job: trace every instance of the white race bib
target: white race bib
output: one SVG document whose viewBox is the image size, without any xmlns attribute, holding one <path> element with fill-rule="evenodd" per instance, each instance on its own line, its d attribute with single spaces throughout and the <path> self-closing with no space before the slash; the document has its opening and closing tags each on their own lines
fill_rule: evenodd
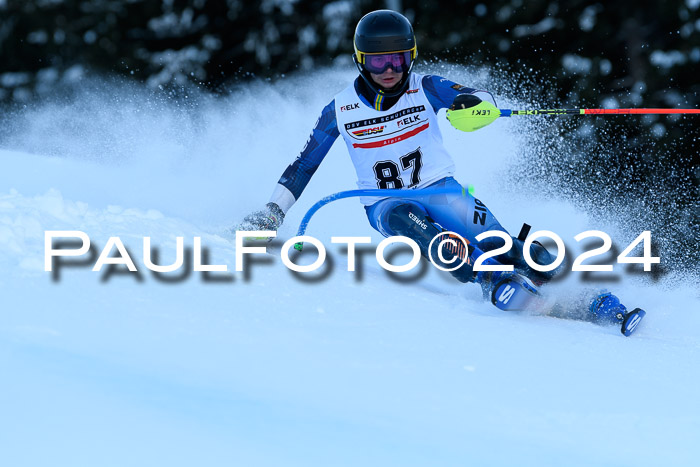
<svg viewBox="0 0 700 467">
<path fill-rule="evenodd" d="M 352 84 L 334 98 L 338 129 L 346 144 L 357 174 L 359 188 L 389 188 L 402 189 L 423 187 L 454 173 L 454 162 L 444 147 L 436 115 L 425 94 L 422 85 L 423 76 L 412 72 L 408 89 L 388 111 L 378 111 L 363 103 Z M 365 204 L 371 204 L 379 198 L 365 197 L 360 200 Z"/>
</svg>

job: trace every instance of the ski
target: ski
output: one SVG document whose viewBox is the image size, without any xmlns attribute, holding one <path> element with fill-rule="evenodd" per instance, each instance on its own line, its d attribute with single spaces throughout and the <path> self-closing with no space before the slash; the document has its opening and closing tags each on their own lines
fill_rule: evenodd
<svg viewBox="0 0 700 467">
<path fill-rule="evenodd" d="M 630 311 L 621 303 L 618 297 L 608 292 L 603 292 L 593 299 L 590 306 L 590 311 L 595 320 L 603 324 L 608 323 L 621 325 L 621 333 L 628 337 L 635 331 L 641 321 L 645 317 L 646 312 L 640 308 L 636 308 Z"/>
<path fill-rule="evenodd" d="M 490 291 L 487 295 L 493 305 L 504 311 L 533 311 L 557 317 L 580 319 L 594 322 L 601 325 L 619 325 L 622 334 L 627 337 L 632 335 L 646 315 L 646 311 L 640 308 L 629 310 L 621 303 L 618 297 L 609 292 L 597 293 L 593 299 L 588 299 L 584 303 L 589 303 L 587 311 L 581 310 L 581 315 L 576 317 L 576 313 L 568 313 L 561 311 L 570 308 L 571 304 L 567 305 L 554 297 L 547 297 L 526 279 L 518 274 L 506 273 L 497 277 L 493 276 L 488 279 L 487 286 L 491 286 Z M 577 308 L 581 307 L 583 303 L 578 303 Z"/>
<path fill-rule="evenodd" d="M 535 287 L 531 285 L 522 277 L 516 274 L 505 274 L 495 280 L 491 293 L 491 302 L 498 308 L 505 311 L 521 311 L 535 307 L 536 302 L 541 299 L 541 295 Z"/>
<path fill-rule="evenodd" d="M 639 308 L 635 308 L 635 309 L 627 313 L 623 321 L 621 329 L 622 334 L 628 337 L 632 334 L 639 324 L 644 316 L 647 315 L 645 311 Z"/>
</svg>

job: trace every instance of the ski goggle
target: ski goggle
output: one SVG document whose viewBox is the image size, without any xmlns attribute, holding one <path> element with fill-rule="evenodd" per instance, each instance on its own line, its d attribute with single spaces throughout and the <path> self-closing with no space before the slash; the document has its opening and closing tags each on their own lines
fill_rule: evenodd
<svg viewBox="0 0 700 467">
<path fill-rule="evenodd" d="M 413 56 L 413 50 L 406 51 L 381 54 L 361 54 L 361 62 L 364 66 L 365 69 L 374 74 L 382 74 L 390 67 L 396 72 L 406 72 L 409 70 Z"/>
</svg>

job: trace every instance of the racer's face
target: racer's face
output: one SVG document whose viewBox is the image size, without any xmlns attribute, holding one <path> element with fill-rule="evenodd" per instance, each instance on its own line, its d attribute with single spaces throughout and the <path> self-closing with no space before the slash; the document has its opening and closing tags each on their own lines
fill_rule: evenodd
<svg viewBox="0 0 700 467">
<path fill-rule="evenodd" d="M 372 80 L 384 89 L 390 89 L 394 87 L 401 80 L 403 76 L 403 72 L 401 71 L 396 72 L 393 68 L 389 67 L 383 73 L 379 74 L 370 73 Z"/>
</svg>

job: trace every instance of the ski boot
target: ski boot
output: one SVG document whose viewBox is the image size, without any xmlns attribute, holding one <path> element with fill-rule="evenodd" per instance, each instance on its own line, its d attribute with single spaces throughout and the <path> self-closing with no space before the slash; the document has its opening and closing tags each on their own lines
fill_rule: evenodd
<svg viewBox="0 0 700 467">
<path fill-rule="evenodd" d="M 481 285 L 484 298 L 488 300 L 498 308 L 505 311 L 520 311 L 532 308 L 535 303 L 540 296 L 536 288 L 527 279 L 513 272 L 489 271 L 481 271 L 476 274 L 475 281 Z"/>
<path fill-rule="evenodd" d="M 633 333 L 642 319 L 647 313 L 643 310 L 638 308 L 628 311 L 624 305 L 620 303 L 619 298 L 609 292 L 605 292 L 597 296 L 591 303 L 589 310 L 597 322 L 603 324 L 620 324 L 622 334 L 628 337 Z"/>
</svg>

